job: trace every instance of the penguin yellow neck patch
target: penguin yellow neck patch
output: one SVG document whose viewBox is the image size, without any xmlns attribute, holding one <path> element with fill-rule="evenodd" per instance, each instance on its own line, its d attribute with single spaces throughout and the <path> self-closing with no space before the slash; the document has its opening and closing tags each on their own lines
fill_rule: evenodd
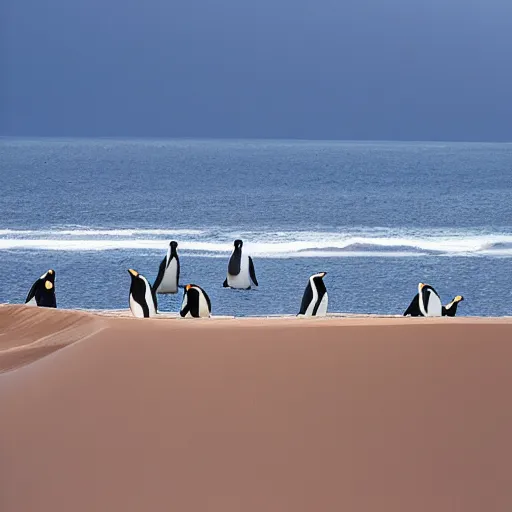
<svg viewBox="0 0 512 512">
<path fill-rule="evenodd" d="M 48 281 L 45 281 L 45 287 L 47 290 L 51 290 L 53 287 L 53 286 L 52 282 Z"/>
</svg>

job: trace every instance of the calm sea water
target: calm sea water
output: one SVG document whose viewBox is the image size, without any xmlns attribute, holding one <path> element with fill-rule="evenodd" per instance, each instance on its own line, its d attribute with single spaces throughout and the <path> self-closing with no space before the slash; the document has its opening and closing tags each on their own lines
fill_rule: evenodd
<svg viewBox="0 0 512 512">
<path fill-rule="evenodd" d="M 211 297 L 214 315 L 297 314 L 308 275 L 325 270 L 330 312 L 401 314 L 412 298 L 420 281 L 433 285 L 446 303 L 457 293 L 466 298 L 459 308 L 459 315 L 512 315 L 512 144 L 393 143 L 286 141 L 160 140 L 35 140 L 0 138 L 0 263 L 1 267 L 0 302 L 22 303 L 33 281 L 50 267 L 56 269 L 57 306 L 65 308 L 127 308 L 130 279 L 126 269 L 133 267 L 153 281 L 170 239 L 178 240 L 183 284 L 194 282 L 204 287 Z M 250 291 L 236 291 L 222 288 L 233 239 L 242 237 L 254 260 L 260 288 Z M 159 296 L 160 311 L 178 311 L 180 296 Z"/>
</svg>

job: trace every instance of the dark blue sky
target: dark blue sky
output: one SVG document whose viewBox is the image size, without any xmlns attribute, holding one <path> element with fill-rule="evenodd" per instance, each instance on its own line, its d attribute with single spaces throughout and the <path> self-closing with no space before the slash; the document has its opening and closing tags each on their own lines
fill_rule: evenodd
<svg viewBox="0 0 512 512">
<path fill-rule="evenodd" d="M 333 139 L 512 140 L 512 0 L 288 0 L 136 0 L 3 0 L 1 18 L 1 93 L 0 134 L 8 135 L 67 136 L 261 137 Z"/>
</svg>

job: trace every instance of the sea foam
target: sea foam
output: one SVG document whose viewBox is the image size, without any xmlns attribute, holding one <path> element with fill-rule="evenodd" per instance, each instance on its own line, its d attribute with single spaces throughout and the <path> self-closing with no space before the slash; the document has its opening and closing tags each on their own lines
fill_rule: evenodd
<svg viewBox="0 0 512 512">
<path fill-rule="evenodd" d="M 347 257 L 373 256 L 384 257 L 407 257 L 431 255 L 450 256 L 491 256 L 512 257 L 512 234 L 468 231 L 395 229 L 379 228 L 353 228 L 336 231 L 275 231 L 269 230 L 240 232 L 232 229 L 218 228 L 187 229 L 101 228 L 89 228 L 81 226 L 74 228 L 68 227 L 36 230 L 0 229 L 0 250 L 78 251 L 133 250 L 146 250 L 163 251 L 171 238 L 179 242 L 180 253 L 206 257 L 224 257 L 232 250 L 234 238 L 242 238 L 248 251 L 255 257 L 268 258 Z"/>
</svg>

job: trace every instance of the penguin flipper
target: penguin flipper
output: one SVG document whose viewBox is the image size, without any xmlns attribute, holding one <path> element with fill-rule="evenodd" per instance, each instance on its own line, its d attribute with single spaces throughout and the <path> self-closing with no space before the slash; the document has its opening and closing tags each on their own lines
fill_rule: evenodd
<svg viewBox="0 0 512 512">
<path fill-rule="evenodd" d="M 34 297 L 35 299 L 36 290 L 36 286 L 39 280 L 38 280 L 34 282 L 26 298 L 25 303 L 25 304 L 32 300 Z"/>
<path fill-rule="evenodd" d="M 226 278 L 223 283 L 223 287 L 225 288 L 229 287 L 228 283 L 227 278 Z"/>
<path fill-rule="evenodd" d="M 300 310 L 298 315 L 305 315 L 306 312 L 309 306 L 313 299 L 313 293 L 310 282 L 308 280 L 308 283 L 304 292 L 301 304 Z"/>
<path fill-rule="evenodd" d="M 442 309 L 442 316 L 447 316 L 447 310 L 445 306 L 443 304 Z"/>
<path fill-rule="evenodd" d="M 421 313 L 419 306 L 419 294 L 416 294 L 415 296 L 406 310 L 403 314 L 403 316 L 409 316 L 407 315 L 416 316 L 422 316 Z"/>
<path fill-rule="evenodd" d="M 181 309 L 179 315 L 183 318 L 187 315 L 190 309 L 190 308 L 187 301 L 187 304 Z"/>
<path fill-rule="evenodd" d="M 255 270 L 252 258 L 249 255 L 249 267 L 250 277 L 253 282 L 256 286 L 259 286 L 258 283 L 255 272 Z"/>
</svg>

